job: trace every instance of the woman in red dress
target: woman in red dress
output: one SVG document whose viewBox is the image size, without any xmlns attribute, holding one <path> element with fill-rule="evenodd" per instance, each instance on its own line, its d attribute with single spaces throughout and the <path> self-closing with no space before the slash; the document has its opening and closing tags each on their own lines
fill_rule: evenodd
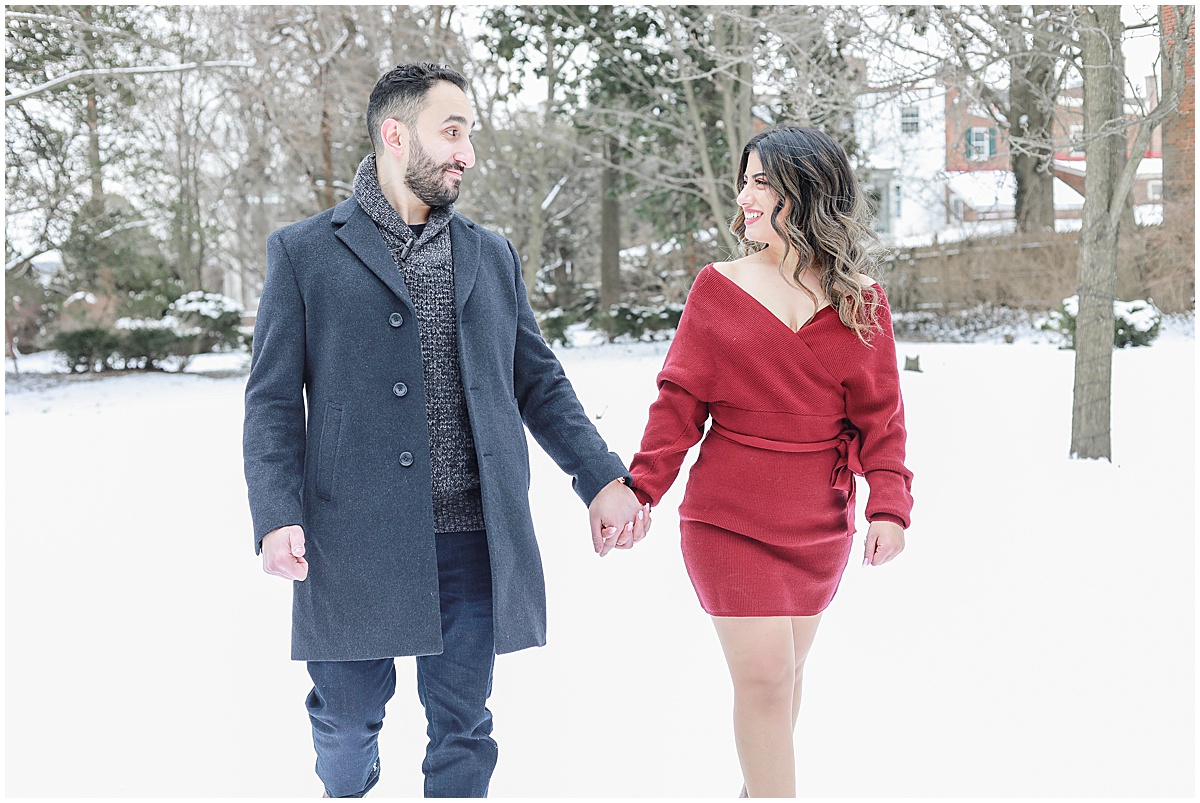
<svg viewBox="0 0 1200 803">
<path fill-rule="evenodd" d="M 799 707 L 803 667 L 822 612 L 832 600 L 851 551 L 854 530 L 855 474 L 865 474 L 869 487 L 864 563 L 878 567 L 902 552 L 911 506 L 911 474 L 905 466 L 905 427 L 890 314 L 882 288 L 868 277 L 875 267 L 865 203 L 844 151 L 830 137 L 812 128 L 782 128 L 757 134 L 744 148 L 737 179 L 739 208 L 731 227 L 743 244 L 744 257 L 704 267 L 695 281 L 658 381 L 659 396 L 652 406 L 640 450 L 630 465 L 634 488 L 643 502 L 656 505 L 677 476 L 686 452 L 707 432 L 689 476 L 679 515 L 685 565 L 703 608 L 712 616 L 734 684 L 734 734 L 745 782 L 744 797 L 780 797 L 796 795 L 793 735 Z"/>
</svg>

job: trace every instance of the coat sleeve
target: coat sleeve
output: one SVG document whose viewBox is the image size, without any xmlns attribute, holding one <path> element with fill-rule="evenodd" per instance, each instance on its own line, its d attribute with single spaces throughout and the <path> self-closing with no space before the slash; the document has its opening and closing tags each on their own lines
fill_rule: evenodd
<svg viewBox="0 0 1200 803">
<path fill-rule="evenodd" d="M 509 241 L 508 248 L 513 261 L 515 291 L 517 302 L 517 328 L 513 369 L 514 393 L 522 419 L 541 447 L 571 479 L 574 490 L 586 504 L 590 504 L 595 495 L 612 480 L 623 477 L 629 482 L 629 474 L 620 458 L 611 451 L 583 409 L 557 358 L 542 337 L 533 312 L 529 304 L 518 257 Z"/>
<path fill-rule="evenodd" d="M 870 494 L 865 513 L 868 521 L 885 520 L 909 527 L 912 504 L 911 488 L 912 474 L 905 465 L 906 433 L 891 315 L 886 300 L 881 293 L 879 313 L 880 331 L 874 336 L 869 347 L 858 344 L 863 355 L 860 361 L 846 361 L 854 366 L 844 382 L 848 420 L 861 435 L 860 461 L 870 489 Z"/>
<path fill-rule="evenodd" d="M 255 552 L 260 552 L 262 538 L 274 529 L 289 525 L 303 525 L 301 494 L 305 453 L 305 413 L 303 391 L 305 359 L 305 309 L 292 264 L 280 235 L 278 231 L 268 238 L 268 269 L 256 317 L 251 366 L 246 388 L 243 439 L 244 466 L 253 523 Z"/>
<path fill-rule="evenodd" d="M 634 489 L 641 501 L 656 506 L 676 479 L 688 450 L 701 439 L 709 413 L 709 402 L 713 397 L 713 367 L 718 364 L 708 349 L 715 333 L 704 331 L 704 291 L 699 283 L 691 290 L 679 325 L 657 380 L 659 396 L 651 406 L 639 451 L 631 463 Z"/>
</svg>

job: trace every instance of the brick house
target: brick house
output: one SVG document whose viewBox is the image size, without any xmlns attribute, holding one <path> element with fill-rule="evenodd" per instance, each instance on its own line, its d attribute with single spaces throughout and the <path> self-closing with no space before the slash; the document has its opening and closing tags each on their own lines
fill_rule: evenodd
<svg viewBox="0 0 1200 803">
<path fill-rule="evenodd" d="M 1178 111 L 1167 118 L 1161 127 L 1162 173 L 1161 189 L 1164 207 L 1164 224 L 1172 228 L 1178 227 L 1191 233 L 1189 237 L 1194 237 L 1195 200 L 1194 195 L 1195 173 L 1195 148 L 1194 125 L 1195 103 L 1195 34 L 1193 22 L 1187 38 L 1189 50 L 1185 65 L 1185 85 Z M 1165 40 L 1172 38 L 1177 30 L 1174 6 L 1159 6 Z M 1164 76 L 1164 82 L 1169 81 L 1169 76 Z"/>
<path fill-rule="evenodd" d="M 991 219 L 1010 219 L 1014 213 L 1013 205 L 1000 203 L 983 209 L 974 207 L 969 193 L 956 193 L 954 185 L 979 185 L 982 177 L 968 181 L 957 176 L 987 171 L 1010 175 L 1010 155 L 1006 131 L 982 110 L 974 107 L 956 88 L 947 88 L 945 120 L 946 168 L 951 177 L 948 186 L 947 204 L 952 214 L 967 222 Z M 1055 166 L 1055 208 L 1057 220 L 1080 219 L 1085 186 L 1086 161 L 1083 147 L 1082 86 L 1078 84 L 1067 88 L 1059 95 L 1052 132 L 1055 149 L 1053 157 Z M 1162 137 L 1160 129 L 1156 129 L 1140 164 L 1132 193 L 1135 207 L 1161 206 L 1163 196 Z M 1146 99 L 1130 98 L 1126 99 L 1126 114 L 1135 121 L 1157 104 L 1157 89 L 1153 77 L 1146 79 Z M 1138 217 L 1148 222 L 1156 220 L 1161 210 L 1142 208 Z M 1013 182 L 998 174 L 993 182 L 1000 187 Z M 1136 132 L 1131 126 L 1128 136 L 1131 144 Z"/>
</svg>

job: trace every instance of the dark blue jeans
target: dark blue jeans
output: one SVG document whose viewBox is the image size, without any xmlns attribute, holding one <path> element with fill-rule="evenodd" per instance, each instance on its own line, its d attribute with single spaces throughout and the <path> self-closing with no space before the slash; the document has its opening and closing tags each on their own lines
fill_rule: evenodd
<svg viewBox="0 0 1200 803">
<path fill-rule="evenodd" d="M 437 547 L 443 643 L 442 654 L 416 657 L 418 694 L 427 715 L 429 741 L 423 766 L 425 797 L 485 797 L 497 759 L 497 745 L 491 737 L 492 717 L 485 704 L 490 694 L 495 654 L 494 646 L 490 563 L 484 531 L 438 534 Z M 363 661 L 308 662 L 308 671 L 315 684 L 306 701 L 317 755 L 316 770 L 330 797 L 361 797 L 376 784 L 379 776 L 378 736 L 387 704 L 396 689 L 394 658 Z"/>
</svg>

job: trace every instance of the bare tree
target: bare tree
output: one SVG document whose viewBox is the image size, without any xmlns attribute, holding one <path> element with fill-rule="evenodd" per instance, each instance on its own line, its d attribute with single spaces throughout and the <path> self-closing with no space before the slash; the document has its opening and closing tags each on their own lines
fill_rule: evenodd
<svg viewBox="0 0 1200 803">
<path fill-rule="evenodd" d="M 524 185 L 520 192 L 529 196 L 515 211 L 522 224 L 515 233 L 527 290 L 533 299 L 548 244 L 547 237 L 557 210 L 553 208 L 567 179 L 568 165 L 559 162 L 556 152 L 571 135 L 560 112 L 579 81 L 577 52 L 584 44 L 579 21 L 559 7 L 535 6 L 507 6 L 490 9 L 484 16 L 485 30 L 481 38 L 488 55 L 477 63 L 471 62 L 468 70 L 481 123 L 478 140 L 488 153 L 492 179 L 507 174 Z M 522 88 L 522 73 L 533 69 L 546 87 L 535 111 L 512 115 L 506 107 Z M 514 125 L 524 129 L 535 137 L 528 147 L 518 147 L 501 128 Z M 508 157 L 521 155 L 529 160 L 524 164 L 510 163 Z M 492 187 L 493 192 L 506 192 L 499 187 Z M 611 13 L 607 6 L 598 13 Z"/>
<path fill-rule="evenodd" d="M 1073 70 L 1072 9 L 1061 6 L 1008 6 L 936 6 L 931 12 L 951 57 L 945 63 L 949 77 L 1006 132 L 1011 167 L 1016 181 L 1015 214 L 1018 232 L 1054 231 L 1055 217 L 1053 197 L 1056 106 L 1068 74 Z"/>
<path fill-rule="evenodd" d="M 687 236 L 712 227 L 727 251 L 735 251 L 738 244 L 726 226 L 734 210 L 734 174 L 744 145 L 754 131 L 756 107 L 767 124 L 789 122 L 819 125 L 852 113 L 854 93 L 849 79 L 853 74 L 830 33 L 834 11 L 786 6 L 726 7 L 663 7 L 639 7 L 625 25 L 642 27 L 634 36 L 603 35 L 596 22 L 588 19 L 584 27 L 595 61 L 614 66 L 601 74 L 609 85 L 607 93 L 590 95 L 575 116 L 619 146 L 620 159 L 606 158 L 608 164 L 643 184 L 644 208 L 659 219 L 664 233 Z M 844 136 L 849 126 L 831 125 L 834 136 Z M 634 59 L 631 41 L 639 44 Z"/>
<path fill-rule="evenodd" d="M 1133 123 L 1136 133 L 1125 159 L 1129 124 L 1125 113 L 1123 61 L 1119 53 L 1124 30 L 1119 6 L 1081 6 L 1077 8 L 1084 93 L 1084 145 L 1087 158 L 1087 179 L 1081 238 L 1079 301 L 1075 341 L 1075 367 L 1070 454 L 1074 457 L 1111 460 L 1111 405 L 1112 359 L 1119 237 L 1128 199 L 1140 161 L 1148 145 L 1153 128 L 1178 107 L 1184 85 L 1184 68 L 1193 44 L 1190 33 L 1195 11 L 1193 6 L 1175 6 L 1178 23 L 1172 40 L 1163 46 L 1169 56 L 1167 92 L 1155 109 Z"/>
</svg>

